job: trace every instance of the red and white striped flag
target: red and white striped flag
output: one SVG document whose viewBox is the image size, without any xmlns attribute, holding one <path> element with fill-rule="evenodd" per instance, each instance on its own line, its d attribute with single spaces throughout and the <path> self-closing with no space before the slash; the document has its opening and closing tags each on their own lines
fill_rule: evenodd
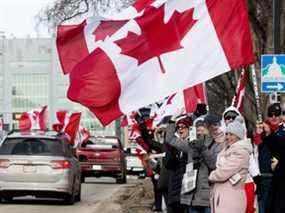
<svg viewBox="0 0 285 213">
<path fill-rule="evenodd" d="M 235 95 L 232 100 L 232 106 L 236 107 L 240 113 L 241 112 L 243 111 L 243 101 L 245 93 L 246 87 L 246 85 L 248 81 L 249 76 L 248 72 L 244 71 L 246 70 L 244 68 L 243 71 L 241 73 L 238 81 L 236 90 Z"/>
<path fill-rule="evenodd" d="M 38 130 L 47 130 L 47 125 L 48 113 L 47 106 L 40 107 L 42 108 L 31 110 L 32 111 L 22 113 L 22 114 L 19 120 L 19 128 L 21 131 Z"/>
<path fill-rule="evenodd" d="M 109 18 L 101 17 L 86 20 L 79 25 L 59 26 L 57 33 L 57 48 L 64 74 L 69 73 L 70 81 L 68 92 L 68 98 L 87 107 L 95 114 L 102 124 L 106 125 L 120 116 L 146 106 L 182 90 L 196 85 L 231 70 L 254 63 L 255 59 L 253 52 L 247 12 L 246 0 L 229 0 L 225 1 L 209 0 L 164 0 L 150 1 L 140 0 L 124 11 Z"/>
</svg>

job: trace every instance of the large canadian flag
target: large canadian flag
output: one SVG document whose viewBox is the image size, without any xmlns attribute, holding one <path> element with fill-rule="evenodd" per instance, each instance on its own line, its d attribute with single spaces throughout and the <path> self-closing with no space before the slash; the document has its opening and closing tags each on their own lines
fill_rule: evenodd
<svg viewBox="0 0 285 213">
<path fill-rule="evenodd" d="M 65 74 L 69 73 L 70 79 L 70 86 L 68 90 L 68 98 L 82 104 L 90 109 L 104 125 L 106 125 L 123 114 L 127 114 L 142 107 L 146 106 L 184 89 L 191 87 L 233 69 L 252 64 L 254 60 L 251 37 L 245 0 L 166 0 L 148 1 L 137 1 L 134 5 L 122 12 L 111 17 L 97 17 L 86 20 L 79 25 L 59 26 L 57 33 L 57 47 L 62 67 Z"/>
<path fill-rule="evenodd" d="M 47 106 L 45 106 L 26 112 L 22 113 L 22 114 L 19 120 L 19 128 L 21 131 L 38 130 L 47 130 L 47 125 L 48 113 Z"/>
</svg>

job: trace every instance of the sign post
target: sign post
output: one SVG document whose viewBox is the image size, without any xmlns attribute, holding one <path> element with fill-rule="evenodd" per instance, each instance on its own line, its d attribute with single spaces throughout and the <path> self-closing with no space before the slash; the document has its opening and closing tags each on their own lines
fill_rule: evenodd
<svg viewBox="0 0 285 213">
<path fill-rule="evenodd" d="M 279 55 L 275 54 L 277 55 L 262 55 L 261 58 L 261 91 L 265 93 L 270 93 L 275 92 L 273 93 L 282 92 L 280 93 L 285 92 L 285 54 L 283 55 Z"/>
</svg>

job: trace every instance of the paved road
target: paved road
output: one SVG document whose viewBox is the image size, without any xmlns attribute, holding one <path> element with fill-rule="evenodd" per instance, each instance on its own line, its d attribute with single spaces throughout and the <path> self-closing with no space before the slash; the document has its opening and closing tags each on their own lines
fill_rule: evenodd
<svg viewBox="0 0 285 213">
<path fill-rule="evenodd" d="M 68 206 L 61 204 L 60 200 L 52 199 L 47 200 L 45 199 L 37 199 L 30 197 L 17 198 L 13 202 L 0 204 L 0 213 L 96 213 L 96 204 L 111 197 L 122 185 L 118 184 L 111 178 L 102 178 L 98 179 L 94 178 L 86 178 L 86 183 L 82 184 L 82 201 L 72 206 Z M 136 182 L 136 180 L 128 180 L 128 183 L 132 183 Z"/>
</svg>

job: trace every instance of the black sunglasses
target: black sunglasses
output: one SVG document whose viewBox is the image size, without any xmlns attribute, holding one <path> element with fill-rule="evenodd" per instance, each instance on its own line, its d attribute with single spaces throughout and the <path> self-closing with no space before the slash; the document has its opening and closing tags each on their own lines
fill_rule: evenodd
<svg viewBox="0 0 285 213">
<path fill-rule="evenodd" d="M 184 129 L 188 128 L 184 125 L 180 125 L 176 127 L 177 130 Z"/>
<path fill-rule="evenodd" d="M 268 112 L 268 117 L 273 117 L 273 116 L 277 117 L 281 115 L 281 112 L 277 111 L 270 111 L 272 112 Z"/>
<path fill-rule="evenodd" d="M 226 120 L 230 120 L 230 119 L 234 120 L 237 116 L 233 115 L 228 115 L 223 118 Z"/>
<path fill-rule="evenodd" d="M 226 120 L 233 119 L 234 120 L 239 114 L 237 112 L 233 111 L 227 111 L 229 112 L 225 113 L 224 118 Z"/>
</svg>

